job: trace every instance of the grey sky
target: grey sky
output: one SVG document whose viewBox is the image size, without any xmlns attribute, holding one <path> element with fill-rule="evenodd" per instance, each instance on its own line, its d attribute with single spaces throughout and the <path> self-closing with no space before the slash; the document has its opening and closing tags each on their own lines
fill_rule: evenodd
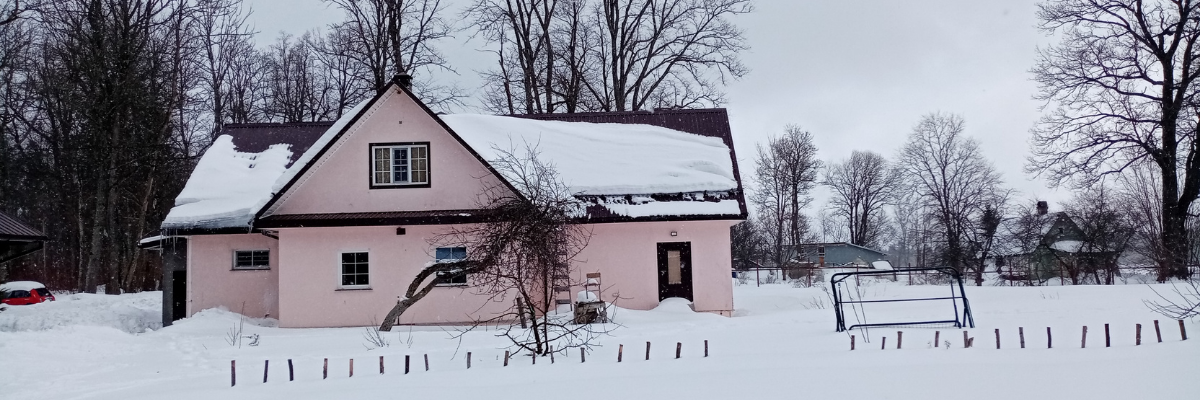
<svg viewBox="0 0 1200 400">
<path fill-rule="evenodd" d="M 1066 189 L 1053 190 L 1022 172 L 1028 150 L 1029 131 L 1039 116 L 1039 103 L 1031 98 L 1037 89 L 1029 73 L 1037 47 L 1053 43 L 1036 26 L 1036 0 L 971 1 L 953 0 L 829 0 L 825 1 L 757 0 L 755 13 L 738 18 L 753 49 L 742 54 L 743 62 L 752 70 L 748 76 L 727 86 L 729 111 L 739 158 L 747 178 L 753 167 L 754 146 L 769 135 L 780 134 L 786 124 L 796 124 L 814 133 L 821 160 L 846 159 L 853 150 L 872 150 L 892 158 L 922 114 L 938 111 L 963 115 L 967 133 L 981 142 L 985 154 L 1003 175 L 1006 185 L 1020 191 L 1023 198 L 1034 197 L 1056 201 L 1070 197 Z M 317 0 L 246 0 L 254 11 L 250 19 L 260 32 L 259 43 L 269 43 L 282 31 L 298 34 L 340 20 L 341 12 Z M 463 88 L 474 89 L 481 85 L 475 71 L 495 63 L 489 54 L 478 51 L 486 45 L 479 40 L 463 43 L 470 32 L 461 32 L 459 41 L 441 46 L 460 75 L 437 77 L 443 80 L 457 80 Z M 463 0 L 451 1 L 450 12 L 457 13 Z"/>
</svg>

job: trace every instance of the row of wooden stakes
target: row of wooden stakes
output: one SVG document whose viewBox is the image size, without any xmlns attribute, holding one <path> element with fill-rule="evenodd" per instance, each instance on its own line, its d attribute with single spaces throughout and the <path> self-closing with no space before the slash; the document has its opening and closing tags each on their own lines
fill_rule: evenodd
<svg viewBox="0 0 1200 400">
<path fill-rule="evenodd" d="M 963 340 L 964 348 L 969 348 L 973 347 L 974 341 L 974 337 L 969 337 L 968 332 L 963 330 Z M 1135 332 L 1135 345 L 1141 345 L 1142 340 L 1141 336 L 1142 328 L 1142 324 L 1136 324 Z M 1111 347 L 1110 327 L 1108 323 L 1104 324 L 1105 336 L 1105 347 Z M 1187 334 L 1184 322 L 1183 320 L 1178 320 L 1181 340 L 1187 340 Z M 1154 326 L 1157 339 L 1159 343 L 1163 342 L 1162 334 L 1158 320 L 1154 320 Z M 1082 326 L 1081 348 L 1086 348 L 1088 327 Z M 897 331 L 896 339 L 896 349 L 902 349 L 903 331 Z M 1023 327 L 1018 328 L 1020 344 L 1020 348 L 1025 348 L 1025 339 Z M 1046 327 L 1047 339 L 1047 348 L 1052 348 L 1052 336 L 1051 327 Z M 995 329 L 995 344 L 997 349 L 1001 349 L 1000 329 Z M 939 347 L 940 337 L 940 331 L 935 331 L 935 337 L 933 343 L 933 347 Z M 856 335 L 850 335 L 850 350 L 855 350 L 856 346 Z M 886 349 L 887 343 L 887 338 L 886 336 L 881 339 L 881 350 Z"/>
<path fill-rule="evenodd" d="M 236 365 L 236 360 L 231 360 L 231 386 L 236 386 L 237 382 Z M 289 381 L 294 381 L 294 367 L 292 358 L 287 360 Z M 329 375 L 329 358 L 323 360 L 322 379 L 327 379 Z M 264 360 L 263 383 L 267 383 L 269 378 L 269 360 Z M 404 374 L 410 373 L 411 356 L 405 354 L 404 361 Z M 385 374 L 385 356 L 379 356 L 379 374 Z M 503 366 L 508 367 L 512 353 L 506 350 L 504 355 Z M 675 354 L 676 359 L 681 358 L 682 342 L 677 342 Z M 425 372 L 430 370 L 430 366 L 428 354 L 423 354 Z M 349 359 L 349 377 L 354 377 L 354 359 Z M 618 348 L 617 362 L 623 362 L 623 343 Z M 472 352 L 467 352 L 466 361 L 466 368 L 471 369 Z M 585 348 L 579 348 L 581 363 L 586 362 L 586 352 Z M 651 342 L 647 341 L 645 359 L 650 360 Z M 704 357 L 708 357 L 709 353 L 708 340 L 704 340 Z M 555 362 L 554 351 L 549 352 L 551 364 Z M 537 357 L 531 357 L 532 363 L 536 365 Z"/>
</svg>

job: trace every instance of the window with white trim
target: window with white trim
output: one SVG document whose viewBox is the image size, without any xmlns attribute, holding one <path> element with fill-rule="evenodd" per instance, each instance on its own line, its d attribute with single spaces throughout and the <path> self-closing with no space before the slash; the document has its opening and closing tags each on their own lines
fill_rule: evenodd
<svg viewBox="0 0 1200 400">
<path fill-rule="evenodd" d="M 445 263 L 466 260 L 466 247 L 440 247 L 435 249 L 435 263 Z M 460 273 L 454 274 L 446 272 L 438 272 L 439 276 L 446 275 L 451 275 L 450 280 L 442 284 L 446 286 L 462 286 L 468 284 L 466 273 Z"/>
<path fill-rule="evenodd" d="M 232 269 L 237 270 L 258 270 L 269 269 L 269 250 L 236 250 L 234 253 L 233 265 Z"/>
<path fill-rule="evenodd" d="M 369 288 L 369 254 L 366 252 L 343 252 L 341 255 L 341 275 L 340 286 L 343 288 Z"/>
<path fill-rule="evenodd" d="M 429 157 L 428 144 L 386 144 L 386 145 L 371 145 L 372 186 L 397 187 L 429 184 Z"/>
</svg>

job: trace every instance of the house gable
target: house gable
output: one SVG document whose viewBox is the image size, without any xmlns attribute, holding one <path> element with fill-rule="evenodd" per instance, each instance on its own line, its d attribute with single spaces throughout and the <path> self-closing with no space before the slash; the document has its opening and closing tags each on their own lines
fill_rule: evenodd
<svg viewBox="0 0 1200 400">
<path fill-rule="evenodd" d="M 348 126 L 342 131 L 282 189 L 263 212 L 263 216 L 364 213 L 382 213 L 402 211 L 441 210 L 470 210 L 479 208 L 481 194 L 489 188 L 509 190 L 506 182 L 501 181 L 490 167 L 468 148 L 430 112 L 406 90 L 393 83 L 384 93 L 372 100 Z M 405 143 L 428 146 L 428 185 L 373 187 L 371 172 L 371 146 Z"/>
</svg>

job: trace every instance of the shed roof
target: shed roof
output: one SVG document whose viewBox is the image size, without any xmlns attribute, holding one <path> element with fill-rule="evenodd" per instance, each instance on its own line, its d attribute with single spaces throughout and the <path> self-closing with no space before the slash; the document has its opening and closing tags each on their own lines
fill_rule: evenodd
<svg viewBox="0 0 1200 400">
<path fill-rule="evenodd" d="M 42 241 L 47 239 L 43 233 L 0 211 L 0 240 L 23 241 Z"/>
</svg>

